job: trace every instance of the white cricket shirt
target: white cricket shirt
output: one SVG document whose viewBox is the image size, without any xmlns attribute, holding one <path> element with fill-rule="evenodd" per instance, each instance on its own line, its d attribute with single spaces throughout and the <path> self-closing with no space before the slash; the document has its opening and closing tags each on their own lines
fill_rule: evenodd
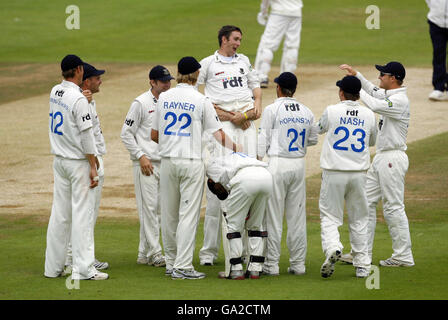
<svg viewBox="0 0 448 320">
<path fill-rule="evenodd" d="M 69 159 L 86 159 L 81 143 L 81 132 L 89 129 L 93 126 L 88 101 L 82 93 L 80 87 L 74 83 L 69 81 L 63 80 L 63 82 L 53 87 L 50 94 L 49 123 L 49 136 L 51 148 L 51 153 L 58 156 Z"/>
<path fill-rule="evenodd" d="M 427 15 L 428 20 L 435 24 L 441 28 L 448 28 L 448 1 L 446 0 L 426 0 L 429 9 L 430 9 Z"/>
<path fill-rule="evenodd" d="M 235 176 L 240 169 L 247 167 L 266 167 L 269 165 L 267 163 L 260 161 L 245 154 L 237 152 L 233 152 L 233 153 L 223 156 L 216 157 L 212 158 L 207 166 L 206 171 L 207 176 L 215 182 L 222 184 L 229 191 L 229 183 L 231 179 Z"/>
<path fill-rule="evenodd" d="M 157 130 L 159 134 L 159 156 L 164 157 L 191 159 L 202 159 L 202 134 L 205 132 L 212 134 L 223 127 L 210 100 L 202 94 L 193 86 L 182 83 L 173 88 L 160 94 L 157 104 L 152 126 L 152 129 Z"/>
<path fill-rule="evenodd" d="M 292 97 L 283 97 L 275 100 L 273 104 L 268 105 L 263 112 L 258 135 L 258 141 L 257 156 L 264 157 L 266 153 L 270 156 L 275 156 L 291 158 L 305 157 L 307 145 L 316 145 L 318 140 L 317 132 L 314 128 L 314 116 L 310 109 L 305 106 Z"/>
<path fill-rule="evenodd" d="M 92 100 L 89 105 L 91 109 L 92 119 L 93 131 L 95 142 L 96 147 L 98 152 L 98 155 L 103 156 L 106 154 L 106 146 L 104 137 L 102 133 L 100 122 L 97 112 L 96 108 L 96 104 L 95 100 Z"/>
<path fill-rule="evenodd" d="M 380 89 L 369 81 L 365 79 L 361 73 L 357 72 L 357 76 L 360 80 L 362 84 L 362 89 L 360 93 L 360 97 L 363 103 L 374 112 L 380 115 L 378 139 L 377 138 L 376 151 L 400 150 L 404 151 L 407 150 L 406 140 L 410 119 L 410 103 L 407 94 L 407 87 L 402 87 L 397 89 L 389 90 Z"/>
<path fill-rule="evenodd" d="M 213 103 L 221 105 L 231 103 L 236 101 L 245 102 L 253 101 L 253 89 L 260 87 L 260 83 L 257 72 L 253 69 L 248 58 L 242 54 L 235 54 L 230 61 L 224 61 L 216 50 L 214 54 L 200 61 L 201 67 L 197 85 L 201 84 L 205 84 L 204 92 L 206 96 L 210 98 Z M 229 112 L 234 110 L 225 110 Z"/>
<path fill-rule="evenodd" d="M 302 10 L 303 4 L 302 0 L 269 0 L 269 2 L 271 9 L 271 14 L 275 14 L 289 16 L 293 16 L 300 17 L 302 14 Z"/>
<path fill-rule="evenodd" d="M 334 105 L 328 106 L 317 124 L 320 135 L 326 132 L 320 159 L 320 164 L 321 168 L 329 170 L 350 171 L 356 171 L 367 170 L 370 165 L 370 157 L 369 146 L 374 146 L 377 132 L 375 116 L 373 112 L 364 106 L 355 101 L 346 100 Z"/>
<path fill-rule="evenodd" d="M 129 152 L 131 160 L 136 161 L 140 159 L 142 155 L 145 155 L 152 160 L 160 161 L 160 156 L 158 152 L 158 144 L 151 140 L 151 130 L 156 108 L 157 100 L 152 93 L 150 89 L 148 91 L 140 95 L 133 101 L 127 114 L 121 132 L 121 138 L 123 143 Z"/>
</svg>

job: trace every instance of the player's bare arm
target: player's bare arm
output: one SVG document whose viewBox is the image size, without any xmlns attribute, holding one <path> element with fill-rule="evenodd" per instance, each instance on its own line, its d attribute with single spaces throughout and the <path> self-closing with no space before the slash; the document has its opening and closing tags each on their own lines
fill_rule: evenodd
<svg viewBox="0 0 448 320">
<path fill-rule="evenodd" d="M 96 157 L 92 154 L 86 154 L 86 157 L 90 165 L 90 174 L 89 172 L 90 180 L 90 188 L 94 188 L 98 186 L 98 183 L 99 179 L 96 164 Z"/>
<path fill-rule="evenodd" d="M 142 173 L 147 176 L 150 176 L 152 173 L 153 175 L 153 166 L 150 160 L 146 155 L 142 155 L 139 160 Z"/>
<path fill-rule="evenodd" d="M 152 129 L 151 134 L 151 140 L 157 143 L 159 143 L 159 132 L 156 130 Z"/>
<path fill-rule="evenodd" d="M 224 110 L 220 108 L 219 107 L 218 105 L 214 104 L 213 104 L 215 108 L 217 114 L 220 121 L 232 121 L 235 115 L 235 113 L 233 112 L 229 112 Z"/>
<path fill-rule="evenodd" d="M 219 129 L 213 133 L 214 138 L 224 147 L 234 151 L 235 152 L 241 152 L 244 150 L 243 149 L 242 145 L 234 143 L 230 137 L 221 129 Z"/>
<path fill-rule="evenodd" d="M 356 76 L 357 72 L 357 70 L 356 70 L 351 66 L 347 64 L 343 64 L 338 67 L 342 70 L 345 70 L 347 73 L 347 75 Z"/>
<path fill-rule="evenodd" d="M 254 103 L 255 109 L 254 107 L 255 115 L 255 119 L 252 120 L 256 120 L 260 118 L 262 114 L 262 92 L 261 88 L 256 88 L 254 89 L 253 90 Z"/>
</svg>

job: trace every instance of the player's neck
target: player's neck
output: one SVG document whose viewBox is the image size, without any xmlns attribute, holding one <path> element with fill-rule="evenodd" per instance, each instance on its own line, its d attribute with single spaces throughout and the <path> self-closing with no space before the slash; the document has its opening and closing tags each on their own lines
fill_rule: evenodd
<svg viewBox="0 0 448 320">
<path fill-rule="evenodd" d="M 225 57 L 232 57 L 234 55 L 233 51 L 231 51 L 227 52 L 225 49 L 221 48 L 218 50 L 218 54 L 219 54 Z"/>
</svg>

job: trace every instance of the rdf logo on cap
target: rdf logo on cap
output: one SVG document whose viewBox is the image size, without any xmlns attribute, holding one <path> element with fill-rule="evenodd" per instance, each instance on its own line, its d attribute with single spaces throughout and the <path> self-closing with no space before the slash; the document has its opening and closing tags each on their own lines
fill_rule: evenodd
<svg viewBox="0 0 448 320">
<path fill-rule="evenodd" d="M 163 66 L 159 65 L 157 65 L 151 69 L 149 75 L 149 79 L 151 80 L 168 81 L 173 79 L 175 78 L 171 76 L 168 70 L 168 69 Z"/>
<path fill-rule="evenodd" d="M 399 80 L 403 81 L 405 77 L 406 73 L 404 67 L 400 62 L 392 61 L 383 66 L 379 65 L 375 65 L 376 69 L 380 71 L 381 72 L 381 76 L 385 75 L 389 75 L 393 76 L 398 80 Z"/>
</svg>

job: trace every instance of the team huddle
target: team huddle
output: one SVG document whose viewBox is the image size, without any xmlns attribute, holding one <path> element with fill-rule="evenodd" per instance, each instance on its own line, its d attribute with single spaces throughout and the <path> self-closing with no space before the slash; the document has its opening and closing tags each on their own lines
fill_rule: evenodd
<svg viewBox="0 0 448 320">
<path fill-rule="evenodd" d="M 236 280 L 278 275 L 284 216 L 287 224 L 287 245 L 289 252 L 289 274 L 304 275 L 307 249 L 305 167 L 307 148 L 318 144 L 319 135 L 325 135 L 321 152 L 322 181 L 319 201 L 322 247 L 325 258 L 320 270 L 322 277 L 329 278 L 334 272 L 336 262 L 342 259 L 353 264 L 357 278 L 364 278 L 370 275 L 376 220 L 376 205 L 382 199 L 384 216 L 392 239 L 392 256 L 379 262 L 384 267 L 414 266 L 409 228 L 404 206 L 404 178 L 409 165 L 406 153 L 406 139 L 410 116 L 409 102 L 404 85 L 405 69 L 398 61 L 378 66 L 380 84 L 378 88 L 350 65 L 339 66 L 348 74 L 337 82 L 339 102 L 326 108 L 318 119 L 307 106 L 293 98 L 298 84 L 294 71 L 283 71 L 275 79 L 277 99 L 262 110 L 262 81 L 267 86 L 266 69 L 264 74 L 252 66 L 248 58 L 237 51 L 243 34 L 239 27 L 227 25 L 218 31 L 219 49 L 199 62 L 193 57 L 187 56 L 179 60 L 177 67 L 177 86 L 171 88 L 172 76 L 164 66 L 158 65 L 149 71 L 150 89 L 134 99 L 124 120 L 120 137 L 132 160 L 137 207 L 140 223 L 140 230 L 137 263 L 166 268 L 165 274 L 173 279 L 202 279 L 207 275 L 194 269 L 193 258 L 204 188 L 206 193 L 203 245 L 199 253 L 200 264 L 204 266 L 215 264 L 221 243 L 225 254 L 225 270 L 219 277 Z M 94 231 L 104 180 L 103 156 L 107 153 L 93 96 L 98 90 L 104 70 L 98 70 L 74 55 L 67 55 L 61 62 L 63 81 L 51 90 L 49 132 L 51 151 L 54 156 L 54 199 L 47 235 L 45 276 L 52 278 L 72 273 L 72 279 L 106 280 L 109 264 L 95 259 Z M 344 205 L 347 209 L 351 251 L 344 255 L 338 229 L 343 223 Z M 376 145 L 376 154 L 371 164 L 369 147 Z M 258 131 L 254 122 L 261 119 Z M 374 113 L 380 115 L 378 124 Z"/>
</svg>

